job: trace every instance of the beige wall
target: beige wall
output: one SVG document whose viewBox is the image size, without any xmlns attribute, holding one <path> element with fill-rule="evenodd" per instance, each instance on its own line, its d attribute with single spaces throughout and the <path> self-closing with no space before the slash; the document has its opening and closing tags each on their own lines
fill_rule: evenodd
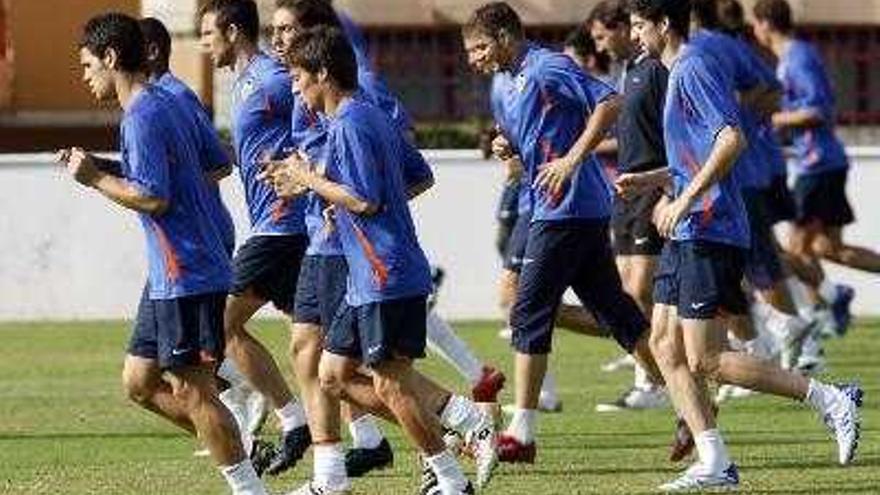
<svg viewBox="0 0 880 495">
<path fill-rule="evenodd" d="M 80 81 L 81 75 L 77 46 L 82 26 L 93 14 L 112 10 L 137 15 L 140 9 L 139 0 L 78 0 L 74 1 L 26 0 L 11 0 L 9 16 L 10 35 L 15 52 L 11 98 L 11 109 L 31 111 L 48 110 L 89 110 L 96 106 Z"/>
</svg>

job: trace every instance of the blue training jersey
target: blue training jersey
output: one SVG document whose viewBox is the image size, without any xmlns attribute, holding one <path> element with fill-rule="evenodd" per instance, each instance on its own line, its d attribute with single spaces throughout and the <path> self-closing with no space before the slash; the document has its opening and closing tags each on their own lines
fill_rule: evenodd
<svg viewBox="0 0 880 495">
<path fill-rule="evenodd" d="M 168 210 L 159 215 L 139 214 L 145 234 L 148 265 L 148 286 L 150 299 L 171 299 L 198 294 L 227 291 L 231 282 L 231 265 L 223 241 L 223 236 L 212 217 L 211 194 L 200 166 L 200 153 L 197 147 L 197 131 L 172 94 L 156 86 L 148 85 L 141 93 L 137 94 L 124 113 L 120 126 L 122 176 L 143 194 L 168 201 Z"/>
<path fill-rule="evenodd" d="M 532 219 L 553 221 L 571 219 L 609 218 L 611 211 L 611 199 L 608 193 L 610 187 L 598 161 L 593 154 L 588 155 L 579 166 L 560 194 L 554 197 L 534 185 L 543 164 L 564 156 L 584 131 L 586 122 L 596 105 L 615 94 L 612 88 L 585 73 L 566 55 L 532 44 L 527 44 L 510 73 L 506 75 L 508 81 L 496 89 L 497 106 L 504 115 L 496 120 L 522 158 L 533 212 Z"/>
<path fill-rule="evenodd" d="M 791 42 L 787 49 L 780 59 L 777 69 L 777 75 L 783 86 L 782 109 L 787 111 L 810 110 L 822 119 L 822 123 L 818 127 L 791 129 L 791 134 L 794 153 L 794 172 L 798 175 L 806 175 L 847 168 L 849 164 L 844 148 L 835 135 L 833 128 L 835 120 L 834 95 L 820 56 L 812 45 L 799 39 Z"/>
<path fill-rule="evenodd" d="M 342 185 L 354 195 L 378 207 L 378 211 L 371 215 L 356 215 L 341 208 L 337 208 L 336 219 L 337 232 L 349 267 L 349 275 L 346 302 L 352 306 L 429 294 L 431 290 L 430 267 L 419 244 L 409 209 L 403 167 L 394 166 L 405 159 L 406 138 L 379 108 L 362 98 L 350 98 L 343 103 L 329 123 L 327 178 Z"/>
<path fill-rule="evenodd" d="M 193 118 L 199 138 L 198 143 L 200 158 L 200 165 L 206 174 L 225 168 L 232 163 L 224 148 L 207 112 L 197 96 L 187 85 L 168 71 L 156 80 L 156 85 L 164 89 L 175 96 L 186 113 Z M 233 220 L 230 213 L 223 202 L 218 184 L 211 180 L 207 179 L 212 201 L 212 214 L 223 236 L 224 243 L 229 253 L 233 252 L 235 244 L 235 229 Z"/>
<path fill-rule="evenodd" d="M 670 71 L 663 118 L 665 146 L 675 194 L 677 198 L 700 170 L 712 151 L 717 135 L 726 127 L 741 127 L 731 79 L 717 59 L 698 46 L 685 45 Z M 689 213 L 676 226 L 671 239 L 678 241 L 705 240 L 745 247 L 749 247 L 749 229 L 745 211 L 735 174 L 729 173 L 695 201 Z"/>
<path fill-rule="evenodd" d="M 326 164 L 326 133 L 328 124 L 326 116 L 313 112 L 298 98 L 292 114 L 292 136 L 294 147 L 306 155 L 311 163 Z M 392 121 L 393 125 L 402 133 L 408 133 L 413 125 L 402 103 L 392 94 L 378 75 L 364 67 L 358 67 L 359 90 L 357 97 L 365 100 L 380 108 Z M 307 255 L 342 255 L 342 249 L 332 229 L 326 228 L 323 212 L 327 205 L 317 194 L 308 193 L 305 220 L 310 240 Z M 420 152 L 408 140 L 403 149 L 404 157 L 401 163 L 406 186 L 410 187 L 432 179 L 433 175 L 429 166 Z"/>
<path fill-rule="evenodd" d="M 691 44 L 716 57 L 731 80 L 736 91 L 744 92 L 762 86 L 779 89 L 779 85 L 772 69 L 749 44 L 742 40 L 716 31 L 700 29 L 689 38 Z M 738 159 L 733 172 L 742 188 L 759 189 L 769 186 L 772 174 L 764 153 L 766 144 L 757 144 L 764 138 L 760 131 L 761 117 L 748 107 L 741 105 L 739 109 L 741 129 L 749 144 Z"/>
<path fill-rule="evenodd" d="M 237 77 L 233 86 L 232 103 L 232 132 L 239 170 L 244 189 L 253 235 L 289 235 L 306 233 L 303 215 L 305 201 L 301 198 L 291 200 L 279 198 L 270 186 L 258 178 L 264 160 L 285 158 L 294 149 L 291 138 L 291 116 L 295 98 L 291 90 L 291 81 L 286 69 L 266 54 L 260 52 Z"/>
</svg>

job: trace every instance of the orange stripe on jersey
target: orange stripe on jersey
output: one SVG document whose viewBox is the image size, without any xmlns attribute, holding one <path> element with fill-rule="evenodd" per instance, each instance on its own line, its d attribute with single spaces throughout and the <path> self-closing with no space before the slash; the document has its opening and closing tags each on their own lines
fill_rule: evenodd
<svg viewBox="0 0 880 495">
<path fill-rule="evenodd" d="M 271 212 L 271 218 L 272 222 L 276 223 L 280 222 L 283 218 L 286 212 L 286 208 L 288 205 L 288 200 L 279 198 L 273 204 Z"/>
<path fill-rule="evenodd" d="M 374 282 L 380 290 L 384 288 L 387 283 L 388 275 L 388 268 L 378 255 L 374 247 L 365 234 L 352 219 L 352 224 L 356 237 L 364 252 L 367 259 L 371 266 Z"/>
<path fill-rule="evenodd" d="M 714 214 L 714 205 L 710 197 L 708 191 L 702 195 L 701 201 L 703 209 L 700 221 L 701 226 L 705 227 L 711 220 Z M 700 166 L 693 154 L 687 147 L 681 146 L 679 150 L 684 164 L 688 168 L 692 175 L 692 177 L 697 175 L 700 170 Z"/>
<path fill-rule="evenodd" d="M 182 267 L 176 252 L 175 251 L 167 236 L 158 224 L 154 222 L 153 224 L 156 234 L 160 249 L 164 258 L 166 275 L 171 282 L 175 282 L 181 277 Z"/>
</svg>

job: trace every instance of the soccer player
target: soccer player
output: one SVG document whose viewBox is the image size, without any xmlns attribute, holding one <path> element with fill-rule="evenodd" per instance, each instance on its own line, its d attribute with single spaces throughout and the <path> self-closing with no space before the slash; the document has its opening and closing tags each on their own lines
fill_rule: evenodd
<svg viewBox="0 0 880 495">
<path fill-rule="evenodd" d="M 286 162 L 286 172 L 292 184 L 306 187 L 335 207 L 334 223 L 348 270 L 348 286 L 344 301 L 337 310 L 324 338 L 324 353 L 320 362 L 321 386 L 338 397 L 358 378 L 357 369 L 362 363 L 370 368 L 374 393 L 426 459 L 436 477 L 437 491 L 444 494 L 473 493 L 473 489 L 443 442 L 437 417 L 419 395 L 419 374 L 412 369 L 413 360 L 424 356 L 425 340 L 426 296 L 430 291 L 430 270 L 417 240 L 407 204 L 408 198 L 402 167 L 388 166 L 406 160 L 407 140 L 382 110 L 357 95 L 358 79 L 354 51 L 339 29 L 319 27 L 303 33 L 294 40 L 291 62 L 295 83 L 309 109 L 328 118 L 325 170 L 320 174 L 294 156 Z"/>
<path fill-rule="evenodd" d="M 849 322 L 848 305 L 854 295 L 849 287 L 834 285 L 825 277 L 819 262 L 820 258 L 854 268 L 875 273 L 880 271 L 880 255 L 872 250 L 847 244 L 843 240 L 843 227 L 853 222 L 854 216 L 845 194 L 845 188 L 849 165 L 843 146 L 834 134 L 834 95 L 819 55 L 811 45 L 795 37 L 791 9 L 785 0 L 761 1 L 754 5 L 756 39 L 778 57 L 777 75 L 783 87 L 782 110 L 773 116 L 773 127 L 788 134 L 793 141 L 795 181 L 794 189 L 795 217 L 789 247 L 800 276 L 817 292 L 811 295 L 813 302 L 820 298 L 832 305 L 839 332 L 844 333 Z"/>
<path fill-rule="evenodd" d="M 618 193 L 614 199 L 612 218 L 613 244 L 617 266 L 625 289 L 633 298 L 646 316 L 650 314 L 652 306 L 651 287 L 657 259 L 662 248 L 662 241 L 652 222 L 653 210 L 662 194 L 662 184 L 649 182 L 634 189 L 633 178 L 657 176 L 645 172 L 664 172 L 666 160 L 662 134 L 662 108 L 665 97 L 668 72 L 659 60 L 645 53 L 640 53 L 630 40 L 629 15 L 623 0 L 604 0 L 593 8 L 586 23 L 598 49 L 609 56 L 620 69 L 620 80 L 614 83 L 623 96 L 623 102 L 617 124 L 618 178 L 615 182 Z M 599 403 L 596 411 L 657 408 L 666 405 L 666 393 L 662 386 L 651 381 L 647 372 L 642 367 L 636 367 L 633 386 L 612 403 Z"/>
<path fill-rule="evenodd" d="M 171 94 L 148 83 L 144 71 L 144 41 L 137 20 L 122 14 L 110 13 L 94 17 L 85 24 L 80 53 L 84 81 L 97 101 L 117 100 L 124 112 L 120 127 L 122 158 L 117 176 L 100 170 L 91 156 L 77 148 L 63 151 L 60 156 L 74 180 L 93 189 L 115 203 L 138 213 L 145 233 L 149 277 L 138 310 L 135 328 L 124 364 L 123 380 L 133 400 L 203 440 L 235 494 L 263 495 L 267 493 L 243 449 L 233 417 L 218 399 L 214 371 L 223 354 L 223 313 L 226 293 L 231 281 L 230 261 L 223 242 L 224 237 L 214 218 L 212 194 L 201 166 L 197 130 Z M 137 395 L 144 391 L 149 401 Z"/>
<path fill-rule="evenodd" d="M 502 94 L 504 115 L 501 124 L 512 146 L 519 152 L 525 166 L 529 193 L 533 201 L 533 211 L 511 321 L 513 346 L 515 350 L 516 410 L 507 431 L 498 439 L 500 460 L 512 462 L 534 462 L 536 447 L 534 438 L 539 387 L 545 373 L 556 312 L 565 289 L 572 287 L 585 307 L 593 311 L 627 352 L 634 353 L 653 370 L 653 363 L 647 344 L 647 322 L 632 299 L 623 291 L 611 252 L 608 225 L 611 207 L 608 184 L 592 153 L 616 119 L 621 100 L 611 88 L 586 74 L 567 56 L 532 44 L 525 39 L 518 14 L 505 2 L 494 2 L 478 7 L 463 27 L 462 33 L 469 64 L 478 71 L 503 74 L 508 82 Z"/>
<path fill-rule="evenodd" d="M 739 482 L 738 470 L 730 459 L 715 420 L 706 389 L 707 380 L 733 384 L 806 402 L 818 412 L 837 438 L 840 464 L 852 462 L 859 434 L 859 411 L 863 391 L 856 385 L 832 386 L 786 371 L 749 355 L 723 350 L 726 315 L 745 315 L 746 303 L 741 287 L 744 251 L 749 245 L 748 223 L 732 167 L 745 145 L 734 95 L 733 83 L 716 57 L 697 46 L 688 44 L 691 10 L 688 0 L 634 0 L 630 5 L 633 36 L 642 49 L 660 58 L 670 71 L 663 120 L 667 159 L 671 170 L 673 198 L 662 200 L 654 217 L 660 234 L 669 239 L 661 256 L 655 282 L 651 345 L 676 410 L 682 415 L 694 433 L 699 460 L 681 476 L 659 488 L 670 492 L 712 487 L 736 487 Z"/>
<path fill-rule="evenodd" d="M 173 94 L 184 109 L 194 120 L 200 136 L 199 146 L 202 167 L 206 174 L 219 228 L 223 235 L 223 242 L 229 256 L 233 256 L 235 245 L 235 230 L 231 215 L 222 200 L 218 182 L 230 174 L 232 169 L 230 158 L 221 142 L 208 114 L 198 97 L 187 85 L 170 72 L 171 37 L 163 23 L 154 17 L 141 18 L 139 22 L 145 43 L 146 72 L 151 82 Z M 219 397 L 235 417 L 243 434 L 255 434 L 265 416 L 265 398 L 250 387 L 230 359 L 224 359 L 218 370 L 218 375 L 230 384 L 230 388 L 220 393 Z M 250 442 L 244 441 L 246 449 Z M 262 466 L 257 466 L 258 472 Z"/>
<path fill-rule="evenodd" d="M 277 454 L 266 471 L 274 475 L 295 465 L 311 442 L 303 406 L 294 397 L 270 353 L 245 327 L 246 322 L 269 301 L 287 315 L 291 315 L 300 263 L 308 242 L 303 217 L 304 201 L 280 199 L 269 186 L 257 178 L 264 160 L 283 156 L 291 151 L 290 117 L 295 98 L 290 89 L 291 81 L 286 69 L 258 48 L 259 24 L 257 6 L 253 0 L 211 0 L 201 10 L 201 42 L 216 68 L 231 68 L 235 74 L 232 102 L 232 134 L 236 157 L 251 221 L 251 235 L 238 251 L 233 261 L 235 276 L 225 315 L 227 351 L 253 387 L 268 398 L 281 425 L 282 437 Z"/>
</svg>

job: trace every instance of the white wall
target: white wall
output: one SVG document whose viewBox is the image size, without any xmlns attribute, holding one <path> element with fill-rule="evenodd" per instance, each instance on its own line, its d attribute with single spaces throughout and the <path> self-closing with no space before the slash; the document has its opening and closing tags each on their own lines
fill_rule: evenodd
<svg viewBox="0 0 880 495">
<path fill-rule="evenodd" d="M 74 185 L 50 160 L 50 155 L 0 155 L 0 320 L 122 318 L 132 315 L 145 277 L 142 232 L 133 214 L 110 204 L 93 192 Z M 440 298 L 440 309 L 450 318 L 496 318 L 496 282 L 500 264 L 494 250 L 495 204 L 499 192 L 500 170 L 494 163 L 480 160 L 475 152 L 427 152 L 438 181 L 434 189 L 416 201 L 414 209 L 423 245 L 431 260 L 445 268 L 448 276 Z M 852 149 L 855 165 L 850 175 L 849 194 L 860 221 L 846 232 L 848 240 L 880 249 L 880 226 L 876 214 L 880 207 L 880 150 Z M 880 278 L 848 270 L 832 268 L 833 277 L 857 287 L 856 311 L 861 314 L 880 314 Z M 240 237 L 246 234 L 244 211 L 238 179 L 224 181 L 224 194 L 238 224 Z"/>
</svg>

